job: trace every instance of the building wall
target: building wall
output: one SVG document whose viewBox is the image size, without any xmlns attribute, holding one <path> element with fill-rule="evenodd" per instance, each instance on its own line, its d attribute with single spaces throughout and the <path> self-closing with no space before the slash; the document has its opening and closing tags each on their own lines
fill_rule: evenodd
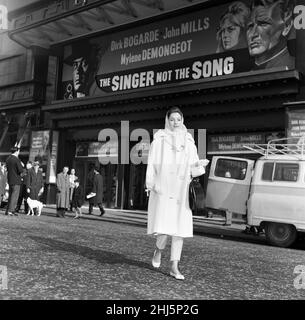
<svg viewBox="0 0 305 320">
<path fill-rule="evenodd" d="M 0 82 L 0 86 L 10 84 L 19 81 L 27 80 L 25 78 L 30 76 L 28 60 L 27 59 L 27 50 L 16 43 L 9 38 L 7 31 L 0 31 Z"/>
<path fill-rule="evenodd" d="M 305 12 L 305 5 L 303 0 L 298 0 L 297 3 L 298 5 L 302 5 L 304 9 L 302 10 L 304 10 L 302 14 L 303 18 L 303 28 L 296 31 L 297 35 L 296 50 L 297 50 L 296 63 L 297 69 L 304 75 L 305 75 L 305 61 L 304 57 L 305 53 L 305 40 L 304 42 L 305 36 L 305 24 L 304 20 Z M 297 100 L 302 101 L 300 100 L 305 100 L 305 80 L 303 76 L 302 83 L 300 87 L 300 91 Z"/>
<path fill-rule="evenodd" d="M 28 161 L 31 136 L 31 131 L 41 125 L 40 106 L 44 102 L 46 82 L 48 56 L 38 48 L 33 47 L 29 49 L 25 48 L 13 41 L 8 36 L 8 30 L 0 31 L 0 160 L 5 160 L 9 153 L 11 148 L 22 136 L 24 137 L 22 145 L 21 153 L 23 161 Z M 30 113 L 31 119 L 27 118 Z"/>
<path fill-rule="evenodd" d="M 15 10 L 27 6 L 36 2 L 42 1 L 40 0 L 21 0 L 23 1 L 17 0 L 3 0 L 0 2 L 6 6 L 7 6 L 9 12 L 10 11 Z M 41 0 L 45 2 L 47 1 L 45 0 Z"/>
</svg>

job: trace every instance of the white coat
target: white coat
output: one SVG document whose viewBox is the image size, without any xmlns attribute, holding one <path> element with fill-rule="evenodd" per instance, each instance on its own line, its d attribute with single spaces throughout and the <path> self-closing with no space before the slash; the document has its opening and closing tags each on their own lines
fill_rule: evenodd
<svg viewBox="0 0 305 320">
<path fill-rule="evenodd" d="M 189 237 L 193 237 L 193 225 L 192 212 L 189 206 L 188 190 L 191 179 L 191 171 L 190 167 L 199 160 L 195 143 L 191 134 L 185 132 L 185 146 L 183 150 L 177 150 L 172 143 L 173 140 L 166 130 L 160 130 L 154 135 L 154 139 L 150 147 L 146 177 L 146 187 L 151 190 L 149 199 L 148 210 L 148 217 L 147 234 L 164 234 L 172 236 Z"/>
</svg>

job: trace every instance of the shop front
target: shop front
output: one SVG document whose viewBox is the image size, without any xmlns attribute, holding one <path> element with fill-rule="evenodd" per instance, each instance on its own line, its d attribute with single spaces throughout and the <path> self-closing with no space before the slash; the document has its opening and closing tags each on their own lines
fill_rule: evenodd
<svg viewBox="0 0 305 320">
<path fill-rule="evenodd" d="M 106 208 L 147 209 L 147 198 L 145 192 L 145 177 L 148 148 L 155 129 L 163 128 L 166 110 L 171 106 L 178 106 L 182 109 L 187 127 L 194 130 L 194 136 L 198 149 L 206 150 L 208 159 L 215 155 L 230 155 L 254 159 L 256 155 L 246 152 L 241 145 L 249 143 L 266 143 L 270 138 L 283 136 L 286 129 L 286 114 L 285 103 L 298 100 L 305 91 L 301 73 L 305 71 L 303 36 L 303 30 L 296 30 L 293 24 L 293 2 L 287 0 L 287 6 L 263 7 L 266 16 L 272 17 L 270 27 L 281 26 L 281 32 L 269 33 L 270 41 L 274 44 L 274 48 L 260 47 L 255 39 L 261 35 L 255 35 L 258 29 L 257 13 L 261 8 L 257 8 L 251 0 L 236 1 L 200 1 L 196 4 L 189 4 L 186 9 L 170 10 L 163 14 L 159 13 L 152 18 L 147 18 L 103 29 L 94 29 L 88 33 L 49 44 L 51 54 L 57 57 L 57 93 L 55 99 L 41 108 L 48 117 L 48 129 L 59 132 L 57 172 L 65 165 L 75 168 L 85 188 L 89 192 L 91 168 L 99 164 L 104 179 L 105 189 L 104 199 Z M 135 153 L 142 161 L 133 163 L 131 159 Z M 239 21 L 238 28 L 230 28 L 231 21 Z M 285 16 L 291 19 L 279 24 L 277 20 Z M 122 131 L 122 121 L 128 123 L 128 130 Z M 199 130 L 206 130 L 205 139 L 200 138 Z M 273 10 L 284 10 L 283 15 L 273 14 Z M 86 5 L 77 14 L 85 14 Z M 104 6 L 105 12 L 111 12 L 110 7 Z M 230 39 L 226 33 L 234 29 Z M 87 11 L 93 10 L 93 5 Z M 116 136 L 118 143 L 114 142 Z"/>
<path fill-rule="evenodd" d="M 104 186 L 104 205 L 108 208 L 121 208 L 143 210 L 147 208 L 147 197 L 145 191 L 145 183 L 146 167 L 149 148 L 149 142 L 143 142 L 137 143 L 130 140 L 128 144 L 115 139 L 112 141 L 74 141 L 75 147 L 75 154 L 72 154 L 70 167 L 74 169 L 87 195 L 92 191 L 93 169 L 97 167 L 103 176 Z M 126 163 L 122 163 L 122 155 L 123 151 L 125 154 Z M 84 136 L 80 131 L 75 137 Z"/>
<path fill-rule="evenodd" d="M 78 142 L 76 145 L 76 149 L 75 156 L 72 167 L 74 168 L 82 186 L 88 195 L 92 190 L 93 184 L 94 168 L 98 168 L 103 177 L 104 189 L 104 205 L 108 208 L 118 208 L 118 163 L 111 163 L 117 158 L 118 150 L 118 145 L 109 145 L 105 148 L 104 144 L 97 142 Z M 104 161 L 106 157 L 108 161 Z"/>
</svg>

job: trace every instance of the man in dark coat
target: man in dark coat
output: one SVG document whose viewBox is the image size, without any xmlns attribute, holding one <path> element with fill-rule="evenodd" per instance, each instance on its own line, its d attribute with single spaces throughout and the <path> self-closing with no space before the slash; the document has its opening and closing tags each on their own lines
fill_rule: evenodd
<svg viewBox="0 0 305 320">
<path fill-rule="evenodd" d="M 100 215 L 102 216 L 105 212 L 105 211 L 102 204 L 103 198 L 103 178 L 99 171 L 99 169 L 100 168 L 96 167 L 94 169 L 95 176 L 94 174 L 92 193 L 93 193 L 97 194 L 95 196 L 90 198 L 89 201 L 89 214 L 92 214 L 93 208 L 94 206 L 98 206 L 100 210 Z"/>
<path fill-rule="evenodd" d="M 11 151 L 13 153 L 7 158 L 6 162 L 7 172 L 7 178 L 9 186 L 9 195 L 8 204 L 5 215 L 18 215 L 15 211 L 17 205 L 20 189 L 20 187 L 22 183 L 21 174 L 23 173 L 24 167 L 24 166 L 19 158 L 19 153 L 20 149 L 17 147 L 13 147 Z"/>
<path fill-rule="evenodd" d="M 40 197 L 43 193 L 44 189 L 44 185 L 42 173 L 39 169 L 39 161 L 35 160 L 33 163 L 33 168 L 31 168 L 28 172 L 26 183 L 27 191 L 27 193 L 30 199 L 35 200 L 39 200 Z"/>
<path fill-rule="evenodd" d="M 27 176 L 29 171 L 32 167 L 32 162 L 30 161 L 29 160 L 26 164 L 26 169 L 24 169 L 24 171 L 22 175 L 22 183 L 18 200 L 16 211 L 18 213 L 22 204 L 22 201 L 24 201 L 24 212 L 27 213 L 28 209 L 27 199 L 28 195 L 27 190 Z"/>
<path fill-rule="evenodd" d="M 94 176 L 95 176 L 94 170 L 94 166 L 90 165 L 88 174 L 87 178 L 86 189 L 85 191 L 87 195 L 88 194 L 92 191 L 93 185 Z"/>
</svg>

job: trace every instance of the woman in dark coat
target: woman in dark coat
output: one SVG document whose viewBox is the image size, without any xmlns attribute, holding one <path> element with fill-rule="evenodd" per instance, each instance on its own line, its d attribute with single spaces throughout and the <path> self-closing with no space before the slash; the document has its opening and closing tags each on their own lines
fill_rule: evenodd
<svg viewBox="0 0 305 320">
<path fill-rule="evenodd" d="M 103 199 L 103 178 L 99 171 L 100 170 L 96 167 L 94 170 L 95 176 L 94 174 L 93 183 L 92 193 L 93 193 L 97 194 L 95 196 L 90 198 L 89 201 L 89 214 L 92 214 L 93 208 L 94 206 L 98 206 L 100 210 L 100 215 L 102 216 L 105 212 L 105 211 L 102 205 Z"/>
</svg>

